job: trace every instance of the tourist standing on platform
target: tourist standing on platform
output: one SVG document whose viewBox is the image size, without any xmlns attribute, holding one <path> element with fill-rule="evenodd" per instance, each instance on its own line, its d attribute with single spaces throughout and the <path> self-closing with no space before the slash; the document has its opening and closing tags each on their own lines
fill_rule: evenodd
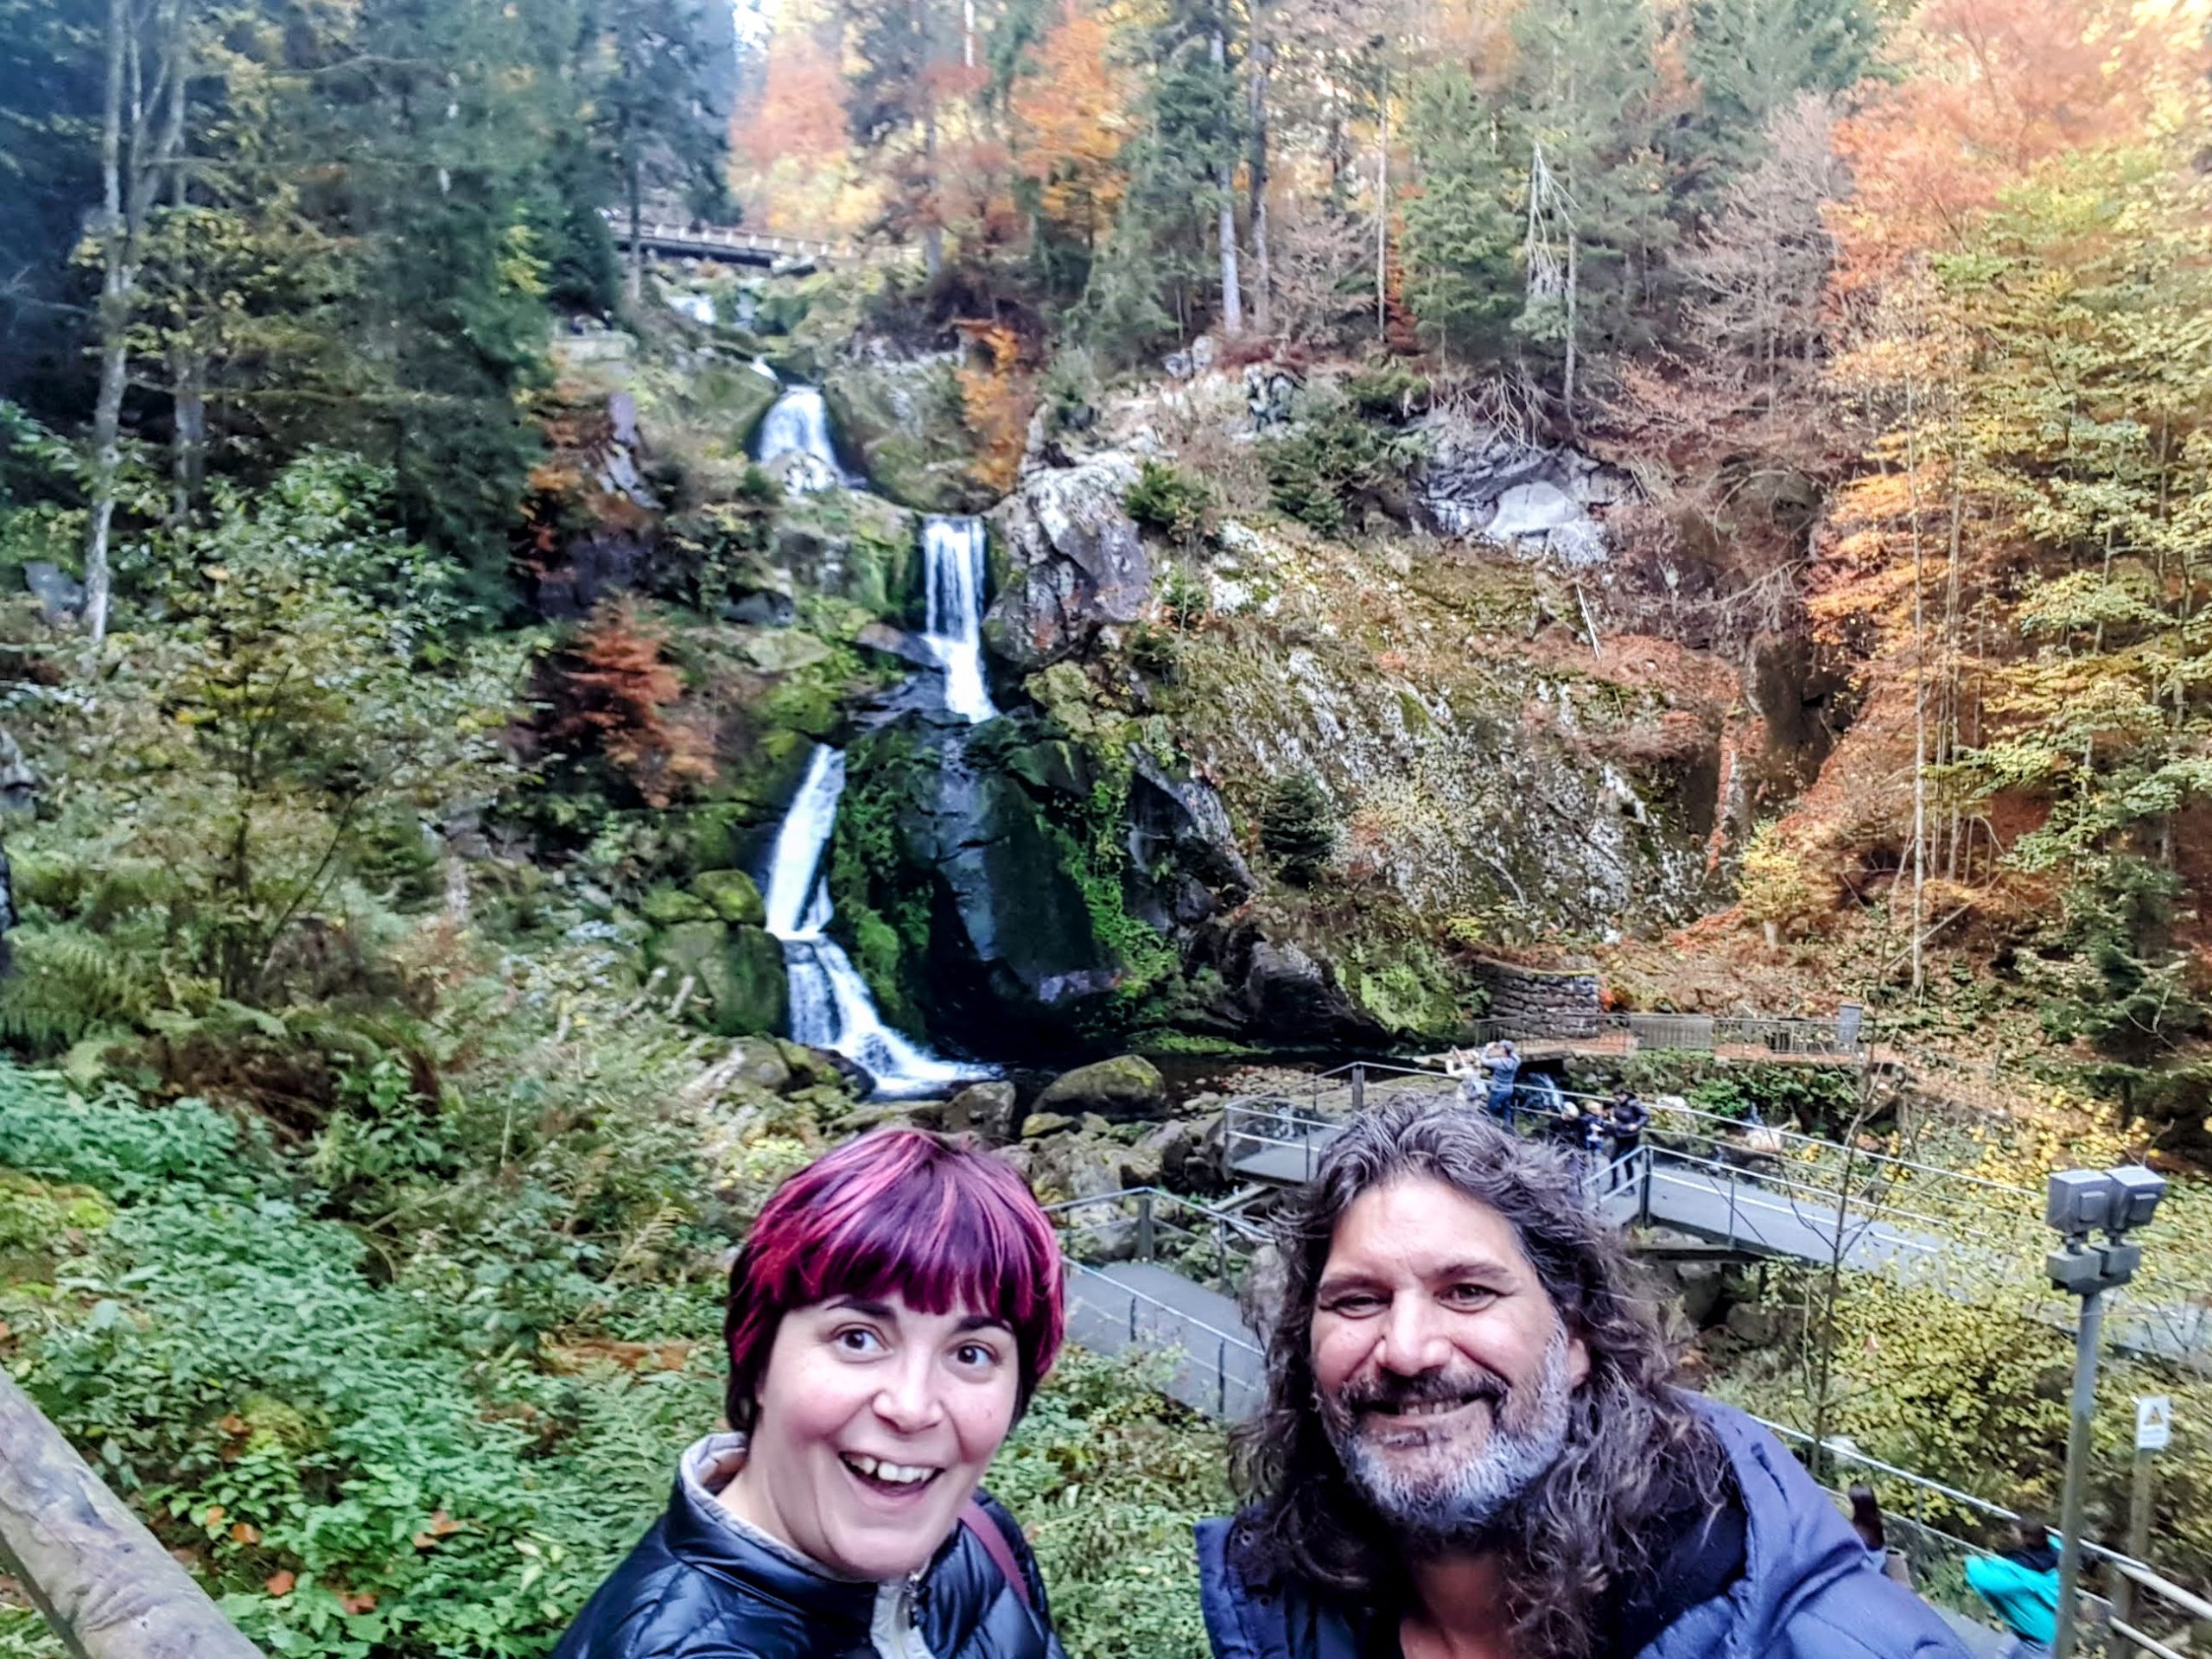
<svg viewBox="0 0 2212 1659">
<path fill-rule="evenodd" d="M 1942 1619 L 1878 1571 L 1834 1503 L 1771 1434 L 1739 1412 L 1675 1388 L 1675 1356 L 1622 1243 L 1557 1152 L 1437 1102 L 1388 1104 L 1346 1126 L 1277 1223 L 1282 1281 L 1268 1338 L 1268 1395 L 1259 1414 L 1236 1432 L 1235 1475 L 1248 1507 L 1198 1529 L 1203 1608 L 1217 1659 L 1966 1659 Z"/>
<path fill-rule="evenodd" d="M 1510 1130 L 1516 1127 L 1515 1090 L 1520 1062 L 1518 1050 L 1510 1039 L 1499 1039 L 1486 1046 L 1481 1058 L 1487 1074 L 1487 1110 Z"/>
</svg>

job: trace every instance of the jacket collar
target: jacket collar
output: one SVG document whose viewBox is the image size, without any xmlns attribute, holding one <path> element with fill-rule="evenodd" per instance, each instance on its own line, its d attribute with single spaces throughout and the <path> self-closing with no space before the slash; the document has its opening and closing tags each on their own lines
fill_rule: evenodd
<svg viewBox="0 0 2212 1659">
<path fill-rule="evenodd" d="M 703 1573 L 728 1582 L 824 1626 L 843 1627 L 864 1648 L 880 1595 L 901 1593 L 905 1585 L 885 1586 L 836 1578 L 810 1559 L 743 1522 L 719 1503 L 716 1496 L 743 1463 L 747 1440 L 742 1434 L 719 1433 L 693 1443 L 682 1458 L 663 1532 L 666 1545 L 676 1559 Z"/>
</svg>

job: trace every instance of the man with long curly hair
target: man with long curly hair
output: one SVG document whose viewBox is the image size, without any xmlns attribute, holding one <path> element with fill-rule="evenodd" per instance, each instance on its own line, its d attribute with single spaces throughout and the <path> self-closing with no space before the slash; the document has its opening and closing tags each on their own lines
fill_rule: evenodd
<svg viewBox="0 0 2212 1659">
<path fill-rule="evenodd" d="M 1965 1659 L 1965 1650 L 1936 1614 L 1873 1567 L 1844 1517 L 1776 1440 L 1741 1414 L 1674 1387 L 1675 1355 L 1622 1248 L 1565 1158 L 1451 1104 L 1408 1103 L 1368 1113 L 1344 1128 L 1281 1221 L 1282 1294 L 1268 1333 L 1269 1394 L 1262 1411 L 1237 1433 L 1236 1474 L 1247 1509 L 1198 1529 L 1205 1608 L 1216 1659 Z"/>
</svg>

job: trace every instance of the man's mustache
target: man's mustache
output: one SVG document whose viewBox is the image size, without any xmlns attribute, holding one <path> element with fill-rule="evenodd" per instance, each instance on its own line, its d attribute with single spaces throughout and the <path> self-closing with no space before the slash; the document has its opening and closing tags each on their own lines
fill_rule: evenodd
<svg viewBox="0 0 2212 1659">
<path fill-rule="evenodd" d="M 1406 1407 L 1427 1404 L 1464 1405 L 1479 1401 L 1499 1406 L 1507 1399 L 1510 1391 L 1503 1381 L 1492 1374 L 1479 1370 L 1453 1373 L 1431 1373 L 1412 1377 L 1385 1374 L 1346 1384 L 1336 1395 L 1334 1404 L 1346 1415 L 1395 1414 Z"/>
</svg>

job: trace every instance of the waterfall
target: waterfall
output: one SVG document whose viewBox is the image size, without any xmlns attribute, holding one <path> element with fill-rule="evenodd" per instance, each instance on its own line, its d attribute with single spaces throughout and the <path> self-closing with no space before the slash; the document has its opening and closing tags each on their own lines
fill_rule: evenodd
<svg viewBox="0 0 2212 1659">
<path fill-rule="evenodd" d="M 985 577 L 985 538 L 982 523 L 974 517 L 931 516 L 924 520 L 923 545 L 925 563 L 926 639 L 945 674 L 944 697 L 948 710 L 974 724 L 997 715 L 983 681 L 980 630 Z"/>
<path fill-rule="evenodd" d="M 880 1096 L 912 1097 L 938 1093 L 952 1085 L 992 1074 L 986 1069 L 944 1060 L 884 1025 L 865 983 L 841 947 L 824 931 L 834 912 L 820 867 L 846 779 L 846 757 L 838 750 L 819 745 L 775 838 L 766 893 L 766 927 L 781 942 L 787 965 L 792 1040 L 841 1053 L 869 1071 Z"/>
<path fill-rule="evenodd" d="M 817 388 L 795 385 L 780 397 L 763 417 L 757 442 L 757 460 L 766 467 L 791 454 L 807 457 L 807 463 L 790 467 L 785 477 L 785 488 L 804 493 L 844 484 L 846 476 L 835 454 L 824 400 Z"/>
</svg>

